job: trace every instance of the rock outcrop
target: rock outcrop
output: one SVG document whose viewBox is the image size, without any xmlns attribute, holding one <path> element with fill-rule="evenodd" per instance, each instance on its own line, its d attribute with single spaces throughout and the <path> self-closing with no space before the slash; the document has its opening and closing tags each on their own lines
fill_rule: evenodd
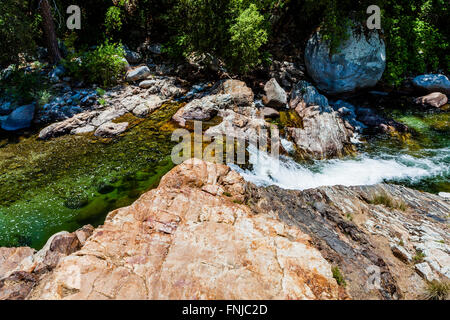
<svg viewBox="0 0 450 320">
<path fill-rule="evenodd" d="M 256 215 L 246 206 L 241 204 L 245 195 L 245 183 L 239 175 L 225 166 L 212 164 L 197 160 L 189 160 L 166 175 L 158 188 L 144 195 L 130 207 L 117 210 L 109 214 L 104 225 L 98 228 L 81 249 L 60 260 L 56 268 L 38 280 L 27 298 L 32 299 L 336 299 L 345 294 L 332 277 L 331 266 L 310 243 L 310 238 L 296 227 L 289 227 L 277 219 L 264 214 Z"/>
<path fill-rule="evenodd" d="M 87 225 L 73 233 L 63 232 L 58 233 L 52 236 L 41 250 L 37 252 L 34 249 L 22 247 L 18 248 L 0 248 L 0 300 L 22 300 L 28 297 L 31 291 L 44 276 L 53 270 L 58 264 L 61 259 L 77 251 L 83 246 L 94 230 L 93 226 Z"/>
<path fill-rule="evenodd" d="M 427 279 L 449 280 L 450 254 L 448 224 L 450 204 L 441 197 L 412 190 L 405 187 L 385 184 L 360 187 L 325 187 L 302 191 L 289 191 L 275 187 L 261 188 L 248 183 L 228 167 L 191 159 L 175 168 L 162 179 L 159 187 L 145 194 L 131 206 L 110 212 L 103 225 L 93 231 L 91 227 L 85 227 L 71 234 L 64 232 L 53 236 L 39 253 L 29 248 L 0 248 L 0 299 L 348 299 L 420 299 Z M 339 270 L 347 286 L 339 286 L 333 277 L 332 270 Z M 391 200 L 382 205 L 373 201 L 377 194 Z M 417 252 L 421 252 L 421 260 L 417 259 Z"/>
<path fill-rule="evenodd" d="M 345 123 L 333 109 L 329 105 L 327 98 L 317 92 L 317 90 L 306 81 L 300 81 L 294 88 L 291 95 L 290 106 L 299 116 L 302 122 L 301 127 L 289 127 L 285 128 L 288 135 L 295 143 L 301 156 L 305 158 L 323 159 L 344 156 L 353 150 L 351 139 L 353 136 L 353 127 Z"/>
<path fill-rule="evenodd" d="M 324 91 L 329 94 L 336 94 L 354 91 L 361 88 L 366 88 L 375 86 L 382 76 L 386 66 L 386 51 L 385 44 L 377 30 L 368 33 L 361 27 L 358 31 L 351 29 L 349 31 L 349 38 L 342 43 L 336 51 L 336 53 L 330 54 L 330 48 L 329 41 L 323 40 L 320 32 L 315 33 L 308 41 L 305 51 L 305 61 L 308 73 L 313 78 L 319 89 Z"/>
<path fill-rule="evenodd" d="M 277 187 L 261 188 L 250 187 L 247 191 L 247 203 L 255 211 L 261 214 L 269 213 L 292 226 L 298 226 L 302 231 L 311 236 L 314 245 L 331 264 L 339 267 L 347 283 L 347 292 L 355 299 L 423 299 L 426 282 L 435 279 L 446 282 L 450 280 L 450 251 L 448 225 L 449 220 L 450 204 L 441 197 L 395 185 L 382 184 L 374 186 L 348 187 L 338 186 L 299 191 L 287 191 Z M 377 204 L 374 199 L 381 196 L 386 200 L 386 204 Z"/>
</svg>

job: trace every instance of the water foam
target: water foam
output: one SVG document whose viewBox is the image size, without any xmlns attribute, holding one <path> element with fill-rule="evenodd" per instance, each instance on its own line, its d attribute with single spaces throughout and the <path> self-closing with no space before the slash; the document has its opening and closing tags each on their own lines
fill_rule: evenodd
<svg viewBox="0 0 450 320">
<path fill-rule="evenodd" d="M 389 180 L 406 180 L 413 182 L 429 177 L 440 176 L 448 176 L 450 172 L 449 166 L 450 152 L 449 148 L 435 150 L 435 155 L 428 158 L 420 158 L 405 154 L 393 155 L 384 154 L 376 156 L 362 155 L 356 158 L 317 161 L 310 165 L 300 164 L 288 157 L 282 157 L 276 159 L 264 152 L 251 145 L 248 150 L 250 155 L 249 162 L 253 165 L 253 170 L 244 170 L 233 164 L 229 165 L 244 177 L 244 179 L 260 186 L 276 185 L 285 189 L 302 190 L 324 186 L 342 185 L 346 186 L 369 185 L 380 183 Z"/>
</svg>

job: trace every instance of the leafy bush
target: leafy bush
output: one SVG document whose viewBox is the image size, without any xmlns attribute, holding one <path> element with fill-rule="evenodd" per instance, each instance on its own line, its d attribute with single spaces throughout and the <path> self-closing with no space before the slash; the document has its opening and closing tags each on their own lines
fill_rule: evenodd
<svg viewBox="0 0 450 320">
<path fill-rule="evenodd" d="M 0 37 L 1 41 L 0 52 L 0 67 L 19 62 L 19 55 L 25 53 L 31 53 L 35 48 L 34 36 L 36 33 L 36 29 L 34 17 L 27 12 L 28 1 L 18 0 L 2 0 L 0 7 Z"/>
<path fill-rule="evenodd" d="M 261 63 L 259 50 L 268 40 L 268 33 L 264 26 L 264 18 L 258 11 L 256 5 L 252 4 L 241 13 L 234 24 L 230 28 L 231 40 L 230 38 L 231 53 L 234 65 L 237 65 L 240 70 L 246 72 L 257 65 Z"/>
<path fill-rule="evenodd" d="M 114 44 L 107 41 L 105 43 L 99 46 L 94 50 L 82 52 L 81 54 L 75 54 L 68 57 L 63 63 L 72 77 L 86 81 L 89 83 L 96 83 L 106 86 L 110 86 L 116 84 L 124 72 L 124 68 L 126 64 L 126 60 L 124 60 L 124 50 L 120 44 Z"/>
<path fill-rule="evenodd" d="M 181 0 L 176 4 L 171 12 L 169 21 L 174 36 L 167 46 L 166 51 L 173 54 L 181 53 L 186 56 L 192 52 L 205 53 L 211 54 L 224 61 L 235 71 L 247 72 L 261 62 L 263 44 L 267 44 L 270 28 L 270 13 L 272 9 L 279 1 L 271 0 L 262 1 L 250 0 L 233 0 L 219 1 L 197 0 Z"/>
<path fill-rule="evenodd" d="M 42 92 L 46 91 L 48 86 L 41 74 L 39 69 L 30 71 L 22 68 L 15 67 L 7 78 L 1 81 L 0 82 L 0 92 L 10 97 L 18 104 L 27 104 L 40 99 Z"/>
</svg>

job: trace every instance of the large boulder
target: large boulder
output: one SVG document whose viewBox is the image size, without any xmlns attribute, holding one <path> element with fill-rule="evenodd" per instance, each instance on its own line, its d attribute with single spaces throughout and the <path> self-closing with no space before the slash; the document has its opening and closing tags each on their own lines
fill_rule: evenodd
<svg viewBox="0 0 450 320">
<path fill-rule="evenodd" d="M 314 80 L 318 88 L 329 94 L 337 94 L 354 91 L 361 88 L 366 88 L 375 86 L 382 76 L 386 66 L 386 49 L 385 44 L 377 31 L 367 31 L 357 28 L 359 30 L 350 30 L 348 39 L 343 41 L 335 53 L 331 54 L 329 41 L 324 40 L 320 32 L 316 32 L 308 41 L 305 52 L 305 61 L 308 73 Z"/>
<path fill-rule="evenodd" d="M 29 128 L 34 117 L 35 112 L 35 108 L 34 104 L 22 106 L 16 109 L 3 121 L 1 126 L 3 130 L 10 131 L 14 131 Z"/>
<path fill-rule="evenodd" d="M 447 94 L 450 94 L 450 81 L 445 75 L 439 74 L 426 74 L 418 76 L 413 79 L 413 85 L 417 88 L 429 92 L 439 92 Z"/>
</svg>

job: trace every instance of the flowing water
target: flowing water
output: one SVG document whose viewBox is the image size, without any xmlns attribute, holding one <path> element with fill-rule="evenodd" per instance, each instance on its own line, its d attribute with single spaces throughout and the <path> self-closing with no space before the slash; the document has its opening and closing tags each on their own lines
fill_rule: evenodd
<svg viewBox="0 0 450 320">
<path fill-rule="evenodd" d="M 276 185 L 283 188 L 301 190 L 323 186 L 343 185 L 347 186 L 376 184 L 382 182 L 398 183 L 417 189 L 433 193 L 450 192 L 450 112 L 437 112 L 421 110 L 410 104 L 404 104 L 400 107 L 385 108 L 384 114 L 406 125 L 411 129 L 411 133 L 402 136 L 398 135 L 379 135 L 372 137 L 366 137 L 366 143 L 360 143 L 358 155 L 344 158 L 301 163 L 294 161 L 291 157 L 283 156 L 278 160 L 252 146 L 249 147 L 251 169 L 230 165 L 247 180 L 261 186 Z"/>
<path fill-rule="evenodd" d="M 111 140 L 97 139 L 93 135 L 75 136 L 65 136 L 47 141 L 39 141 L 36 135 L 0 137 L 0 246 L 30 246 L 40 249 L 52 234 L 64 230 L 71 232 L 83 225 L 89 223 L 95 226 L 102 224 L 107 213 L 117 208 L 129 205 L 144 192 L 156 186 L 162 176 L 173 167 L 170 157 L 172 148 L 171 135 L 174 127 L 169 120 L 181 105 L 168 103 L 144 120 L 131 117 L 117 121 L 130 121 L 133 127 L 124 135 Z M 367 185 L 385 181 L 403 184 L 418 189 L 431 192 L 450 191 L 449 178 L 450 174 L 449 113 L 426 113 L 416 110 L 404 112 L 405 108 L 385 110 L 397 120 L 409 126 L 413 131 L 411 135 L 404 137 L 386 136 L 366 137 L 368 143 L 361 143 L 358 155 L 341 159 L 299 163 L 284 155 L 278 160 L 249 147 L 250 165 L 245 169 L 233 165 L 246 179 L 261 185 L 276 185 L 289 189 L 304 189 L 327 185 Z M 289 147 L 289 143 L 284 140 L 284 146 Z"/>
</svg>

